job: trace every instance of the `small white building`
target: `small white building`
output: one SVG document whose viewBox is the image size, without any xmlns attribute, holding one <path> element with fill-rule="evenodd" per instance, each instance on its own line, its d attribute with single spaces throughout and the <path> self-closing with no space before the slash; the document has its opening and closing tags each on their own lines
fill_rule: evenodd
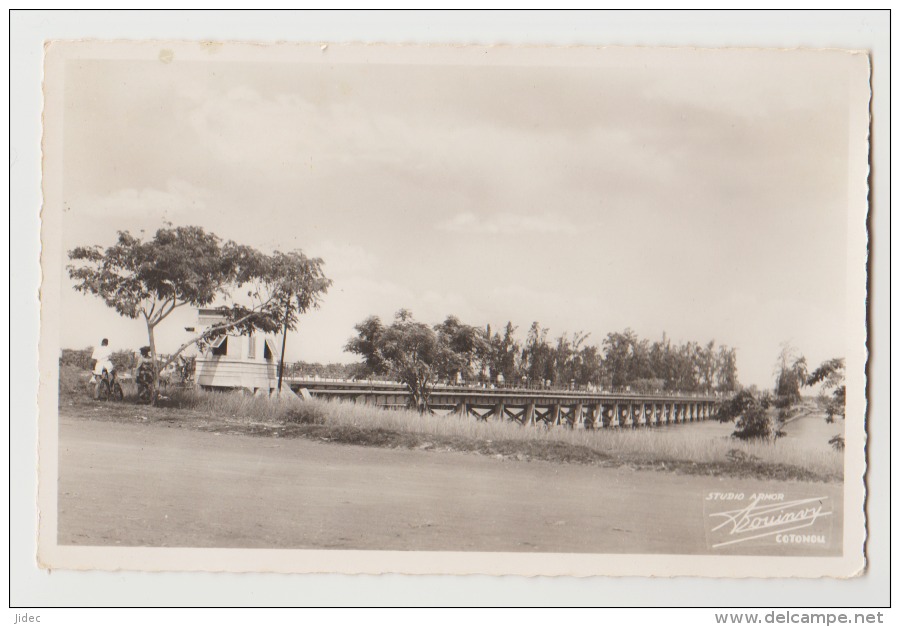
<svg viewBox="0 0 900 627">
<path fill-rule="evenodd" d="M 196 357 L 195 381 L 200 387 L 218 389 L 243 389 L 255 393 L 260 392 L 269 393 L 277 388 L 277 369 L 280 357 L 275 336 L 254 335 L 226 335 L 213 342 L 206 351 Z M 222 318 L 215 309 L 198 309 L 198 332 L 221 322 Z"/>
</svg>

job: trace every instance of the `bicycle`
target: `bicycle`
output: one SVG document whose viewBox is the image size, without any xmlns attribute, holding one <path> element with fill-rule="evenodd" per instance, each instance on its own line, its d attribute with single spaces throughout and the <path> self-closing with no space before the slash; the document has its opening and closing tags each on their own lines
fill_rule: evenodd
<svg viewBox="0 0 900 627">
<path fill-rule="evenodd" d="M 95 400 L 101 400 L 105 401 L 112 400 L 118 402 L 124 400 L 124 392 L 122 387 L 116 376 L 115 370 L 111 374 L 105 367 L 101 374 L 93 374 L 94 385 L 93 394 Z"/>
</svg>

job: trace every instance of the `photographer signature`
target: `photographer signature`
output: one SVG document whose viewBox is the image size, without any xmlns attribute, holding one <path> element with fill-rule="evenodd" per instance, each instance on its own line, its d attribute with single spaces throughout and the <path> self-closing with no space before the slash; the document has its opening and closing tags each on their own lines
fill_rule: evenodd
<svg viewBox="0 0 900 627">
<path fill-rule="evenodd" d="M 727 536 L 733 539 L 713 545 L 714 548 L 769 536 L 811 526 L 820 518 L 830 516 L 832 511 L 823 511 L 826 497 L 818 497 L 768 504 L 760 504 L 760 498 L 752 498 L 747 506 L 741 509 L 719 512 L 710 514 L 710 518 L 720 518 L 724 519 L 710 531 L 714 532 L 723 529 L 727 532 Z"/>
</svg>

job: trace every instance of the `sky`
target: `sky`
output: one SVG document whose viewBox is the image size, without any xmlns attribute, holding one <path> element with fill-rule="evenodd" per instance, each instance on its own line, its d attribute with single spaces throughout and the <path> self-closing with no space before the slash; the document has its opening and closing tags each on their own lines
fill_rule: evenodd
<svg viewBox="0 0 900 627">
<path fill-rule="evenodd" d="M 597 53 L 598 64 L 349 63 L 240 60 L 240 56 L 134 60 L 68 60 L 65 75 L 64 118 L 63 246 L 112 245 L 118 229 L 149 236 L 165 223 L 202 226 L 222 237 L 270 251 L 299 249 L 324 259 L 326 275 L 335 281 L 319 310 L 306 314 L 288 340 L 288 360 L 352 362 L 356 357 L 342 351 L 356 323 L 373 314 L 388 320 L 402 307 L 432 325 L 453 314 L 470 324 L 500 327 L 511 320 L 523 338 L 533 320 L 550 329 L 550 336 L 584 330 L 598 346 L 606 334 L 630 327 L 645 338 L 719 343 L 737 348 L 739 381 L 768 388 L 781 343 L 789 341 L 814 364 L 845 352 L 848 101 L 846 54 L 821 52 L 685 51 Z M 63 277 L 61 346 L 80 349 L 108 336 L 114 346 L 132 349 L 147 343 L 143 322 L 122 319 L 95 297 L 78 294 Z M 184 310 L 160 327 L 157 339 L 163 352 L 180 344 L 196 314 Z"/>
</svg>

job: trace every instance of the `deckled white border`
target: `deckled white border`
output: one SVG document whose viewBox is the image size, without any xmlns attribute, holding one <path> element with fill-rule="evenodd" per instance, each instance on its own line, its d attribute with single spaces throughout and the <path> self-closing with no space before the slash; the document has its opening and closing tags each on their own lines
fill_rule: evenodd
<svg viewBox="0 0 900 627">
<path fill-rule="evenodd" d="M 471 46 L 427 46 L 368 44 L 263 44 L 229 43 L 212 46 L 194 42 L 111 42 L 85 41 L 49 43 L 45 71 L 44 160 L 43 263 L 40 414 L 39 563 L 53 568 L 158 571 L 177 570 L 226 572 L 452 574 L 614 576 L 801 577 L 848 577 L 862 572 L 864 531 L 865 358 L 866 232 L 868 129 L 869 118 L 868 57 L 862 52 L 824 51 L 805 54 L 828 54 L 853 66 L 850 109 L 851 165 L 848 199 L 847 301 L 848 305 L 847 412 L 844 499 L 844 557 L 770 557 L 421 552 L 401 551 L 178 549 L 59 546 L 56 542 L 57 466 L 57 389 L 60 315 L 59 300 L 62 260 L 61 231 L 61 201 L 63 124 L 61 98 L 65 62 L 77 59 L 157 60 L 163 48 L 177 59 L 214 59 L 218 62 L 236 61 L 456 65 L 582 66 L 601 67 L 661 59 L 672 51 L 655 48 L 638 48 Z M 677 55 L 734 55 L 736 51 L 681 50 Z M 792 54 L 788 52 L 743 50 L 737 56 Z"/>
</svg>

